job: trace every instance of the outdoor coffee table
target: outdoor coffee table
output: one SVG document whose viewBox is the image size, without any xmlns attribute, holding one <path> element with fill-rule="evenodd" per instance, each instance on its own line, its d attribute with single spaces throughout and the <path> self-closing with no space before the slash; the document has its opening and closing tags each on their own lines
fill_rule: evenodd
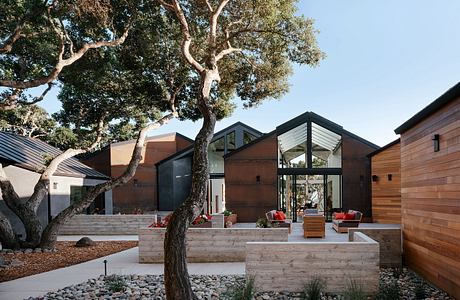
<svg viewBox="0 0 460 300">
<path fill-rule="evenodd" d="M 315 237 L 324 238 L 325 236 L 325 218 L 323 215 L 315 214 L 309 214 L 303 216 L 303 222 L 304 238 Z"/>
</svg>

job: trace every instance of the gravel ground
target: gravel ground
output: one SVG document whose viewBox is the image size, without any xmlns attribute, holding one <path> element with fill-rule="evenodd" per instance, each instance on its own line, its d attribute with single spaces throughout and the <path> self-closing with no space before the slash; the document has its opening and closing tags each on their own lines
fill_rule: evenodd
<svg viewBox="0 0 460 300">
<path fill-rule="evenodd" d="M 59 300 L 68 299 L 96 299 L 100 300 L 105 299 L 151 299 L 156 300 L 165 299 L 163 280 L 163 276 L 149 275 L 123 275 L 108 279 L 103 276 L 96 279 L 91 279 L 84 283 L 68 287 L 55 292 L 48 293 L 44 297 L 34 298 L 30 298 L 27 300 L 36 300 L 55 299 Z M 416 290 L 423 290 L 425 295 L 425 299 L 436 300 L 454 300 L 445 293 L 433 287 L 422 280 L 414 273 L 406 269 L 382 269 L 380 274 L 383 290 L 387 291 L 390 290 L 389 285 L 397 283 L 400 289 L 400 299 L 417 299 L 415 295 Z M 199 299 L 211 300 L 218 299 L 231 299 L 226 297 L 225 294 L 228 290 L 236 287 L 243 286 L 244 280 L 244 276 L 191 276 L 192 288 Z M 254 299 L 258 300 L 279 299 L 302 299 L 302 294 L 282 292 L 278 293 L 272 292 L 264 293 L 260 292 L 255 294 Z M 337 295 L 324 295 L 321 299 L 330 300 L 340 300 L 345 299 L 341 296 Z"/>
</svg>

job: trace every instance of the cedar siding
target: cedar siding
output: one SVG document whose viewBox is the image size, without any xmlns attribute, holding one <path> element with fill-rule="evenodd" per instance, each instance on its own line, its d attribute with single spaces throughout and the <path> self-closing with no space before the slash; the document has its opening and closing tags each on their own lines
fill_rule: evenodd
<svg viewBox="0 0 460 300">
<path fill-rule="evenodd" d="M 371 155 L 371 172 L 372 176 L 377 176 L 377 178 L 371 182 L 372 188 L 372 210 L 373 222 L 378 223 L 401 224 L 401 166 L 400 151 L 401 149 L 399 140 L 383 150 Z M 391 179 L 390 181 L 389 175 L 391 175 Z"/>
<path fill-rule="evenodd" d="M 452 100 L 421 120 L 402 131 L 398 129 L 396 132 L 401 133 L 401 155 L 402 219 L 405 261 L 410 267 L 453 296 L 460 300 L 460 168 L 460 92 Z M 440 140 L 440 150 L 435 153 L 432 138 L 434 134 L 439 134 Z"/>
</svg>

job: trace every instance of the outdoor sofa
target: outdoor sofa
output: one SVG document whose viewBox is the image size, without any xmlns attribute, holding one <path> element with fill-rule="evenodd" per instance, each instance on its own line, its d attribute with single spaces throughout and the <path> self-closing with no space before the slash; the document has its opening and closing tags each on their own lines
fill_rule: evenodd
<svg viewBox="0 0 460 300">
<path fill-rule="evenodd" d="M 266 216 L 267 222 L 275 227 L 289 228 L 289 233 L 291 233 L 291 229 L 292 221 L 288 219 L 282 219 L 284 220 L 277 219 L 276 220 L 275 215 L 277 212 L 276 210 L 272 210 L 268 212 L 267 211 Z"/>
<path fill-rule="evenodd" d="M 334 213 L 332 222 L 333 222 L 332 226 L 335 231 L 339 233 L 348 233 L 348 229 L 351 228 L 355 228 L 359 227 L 359 225 L 362 219 L 362 213 L 358 211 L 352 210 L 350 210 L 346 213 Z M 350 220 L 352 214 L 353 218 L 351 219 Z"/>
</svg>

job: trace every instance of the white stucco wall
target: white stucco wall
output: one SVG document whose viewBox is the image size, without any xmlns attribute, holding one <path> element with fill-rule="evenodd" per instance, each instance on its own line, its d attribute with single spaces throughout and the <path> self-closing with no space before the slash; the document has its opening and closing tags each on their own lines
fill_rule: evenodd
<svg viewBox="0 0 460 300">
<path fill-rule="evenodd" d="M 105 181 L 101 180 L 69 177 L 57 176 L 52 176 L 50 183 L 50 191 L 51 215 L 54 217 L 70 204 L 70 186 L 92 186 Z M 20 198 L 26 200 L 32 195 L 35 184 L 39 181 L 40 174 L 17 167 L 13 166 L 6 166 L 4 170 Z M 24 235 L 25 231 L 21 221 L 17 217 L 5 204 L 0 193 L 0 209 L 9 219 L 16 233 Z M 39 207 L 38 214 L 41 222 L 45 227 L 48 222 L 48 199 L 45 197 Z M 112 214 L 113 210 L 112 199 L 112 191 L 105 192 L 105 202 L 106 214 Z"/>
</svg>

